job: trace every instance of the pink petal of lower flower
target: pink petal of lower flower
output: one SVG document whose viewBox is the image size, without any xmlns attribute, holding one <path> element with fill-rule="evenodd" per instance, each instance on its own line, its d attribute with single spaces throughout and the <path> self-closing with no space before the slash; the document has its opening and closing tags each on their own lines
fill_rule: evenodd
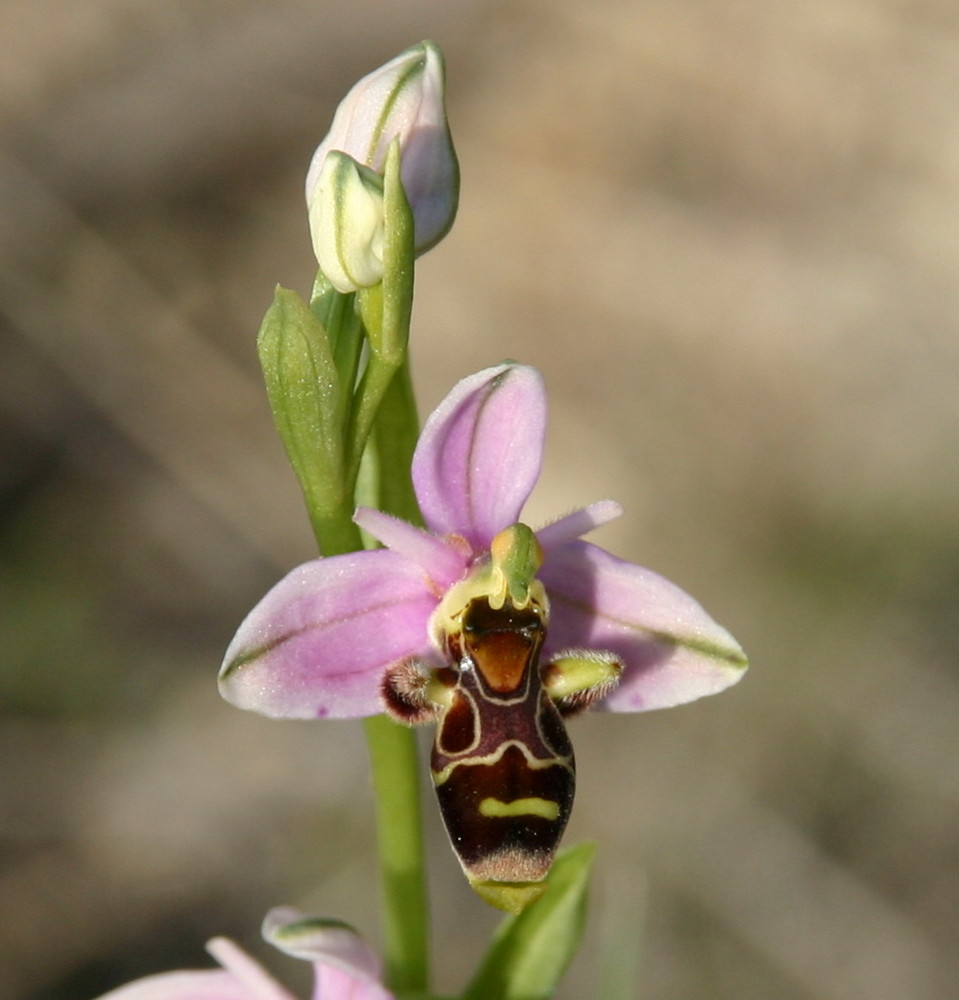
<svg viewBox="0 0 959 1000">
<path fill-rule="evenodd" d="M 684 703 L 720 691 L 739 680 L 747 664 L 745 654 L 734 638 L 711 618 L 693 598 L 658 574 L 620 559 L 589 543 L 576 541 L 550 553 L 540 575 L 547 590 L 551 607 L 547 654 L 566 648 L 609 650 L 621 658 L 626 670 L 618 687 L 603 701 L 603 707 L 615 711 L 641 711 Z"/>
<path fill-rule="evenodd" d="M 360 978 L 334 966 L 324 965 L 317 967 L 316 983 L 313 1000 L 395 1000 L 392 994 L 376 981 Z"/>
<path fill-rule="evenodd" d="M 98 1000 L 293 1000 L 290 994 L 277 985 L 272 995 L 254 993 L 244 984 L 225 971 L 216 969 L 169 972 L 147 977 L 127 984 L 102 996 Z"/>
<path fill-rule="evenodd" d="M 207 942 L 206 949 L 236 981 L 243 984 L 251 1000 L 294 1000 L 288 992 L 254 959 L 230 939 L 223 937 L 216 937 Z"/>
<path fill-rule="evenodd" d="M 506 363 L 480 372 L 461 381 L 427 420 L 413 458 L 412 475 L 419 504 L 428 528 L 438 534 L 461 534 L 477 551 L 487 548 L 494 535 L 515 522 L 539 475 L 545 433 L 546 401 L 541 379 L 535 368 Z"/>
<path fill-rule="evenodd" d="M 341 921 L 307 916 L 292 907 L 276 907 L 267 914 L 262 926 L 263 938 L 288 955 L 318 964 L 335 966 L 357 979 L 378 981 L 381 974 L 381 963 L 376 955 L 353 928 Z"/>
<path fill-rule="evenodd" d="M 342 922 L 305 916 L 290 907 L 278 907 L 268 913 L 263 924 L 263 935 L 266 940 L 289 955 L 313 962 L 315 970 L 314 1000 L 392 1000 L 392 995 L 379 983 L 380 965 L 378 958 L 353 929 Z"/>
<path fill-rule="evenodd" d="M 292 571 L 263 598 L 241 625 L 227 651 L 220 675 L 220 691 L 230 703 L 274 717 L 295 718 L 350 718 L 380 713 L 379 685 L 385 667 L 399 658 L 430 655 L 427 622 L 438 601 L 421 569 L 401 555 L 387 550 L 358 552 L 311 561 Z"/>
</svg>

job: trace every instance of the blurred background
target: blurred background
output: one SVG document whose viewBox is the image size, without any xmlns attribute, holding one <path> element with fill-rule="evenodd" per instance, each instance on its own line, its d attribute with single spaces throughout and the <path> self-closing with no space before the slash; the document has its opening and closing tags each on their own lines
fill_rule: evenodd
<svg viewBox="0 0 959 1000">
<path fill-rule="evenodd" d="M 560 996 L 730 1000 L 946 1000 L 959 977 L 959 453 L 959 12 L 943 0 L 835 0 L 773 5 L 757 0 L 392 0 L 166 0 L 5 0 L 0 7 L 0 635 L 0 992 L 5 1000 L 85 1000 L 140 974 L 208 963 L 201 944 L 213 934 L 231 935 L 294 984 L 303 971 L 257 942 L 267 908 L 281 902 L 350 920 L 377 943 L 371 805 L 360 725 L 270 722 L 222 704 L 213 683 L 222 652 L 243 614 L 285 570 L 314 554 L 310 534 L 260 387 L 253 339 L 276 282 L 307 292 L 314 272 L 301 189 L 306 167 L 339 98 L 358 77 L 424 36 L 439 40 L 448 55 L 449 111 L 464 174 L 455 230 L 419 267 L 413 364 L 425 414 L 461 376 L 510 356 L 542 368 L 552 400 L 547 470 L 528 513 L 533 524 L 600 497 L 620 499 L 628 514 L 595 540 L 681 583 L 745 644 L 754 666 L 742 684 L 720 697 L 648 717 L 594 714 L 574 724 L 581 785 L 568 842 L 592 837 L 601 845 L 588 940 Z M 427 796 L 438 987 L 453 993 L 469 976 L 497 919 L 466 888 Z"/>
</svg>

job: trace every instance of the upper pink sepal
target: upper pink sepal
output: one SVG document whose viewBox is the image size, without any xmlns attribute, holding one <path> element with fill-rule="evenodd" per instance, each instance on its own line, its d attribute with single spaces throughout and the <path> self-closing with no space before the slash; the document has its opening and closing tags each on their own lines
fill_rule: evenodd
<svg viewBox="0 0 959 1000">
<path fill-rule="evenodd" d="M 545 433 L 546 401 L 540 373 L 526 365 L 504 364 L 481 371 L 460 381 L 427 420 L 413 458 L 412 477 L 420 508 L 429 530 L 441 535 L 457 533 L 464 536 L 477 553 L 483 551 L 498 532 L 519 520 L 521 510 L 540 473 Z"/>
</svg>

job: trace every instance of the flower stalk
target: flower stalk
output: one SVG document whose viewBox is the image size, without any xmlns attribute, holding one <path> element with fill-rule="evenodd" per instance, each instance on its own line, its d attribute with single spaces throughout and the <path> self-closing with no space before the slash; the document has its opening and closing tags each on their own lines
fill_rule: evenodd
<svg viewBox="0 0 959 1000">
<path fill-rule="evenodd" d="M 397 992 L 427 992 L 429 983 L 429 914 L 419 786 L 421 766 L 414 731 L 383 715 L 375 715 L 363 721 L 371 765 L 376 811 L 384 947 L 385 983 Z"/>
</svg>

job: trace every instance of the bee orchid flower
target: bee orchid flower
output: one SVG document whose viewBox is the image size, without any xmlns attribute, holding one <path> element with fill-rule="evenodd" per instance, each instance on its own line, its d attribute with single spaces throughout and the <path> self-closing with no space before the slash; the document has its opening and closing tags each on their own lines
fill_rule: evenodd
<svg viewBox="0 0 959 1000">
<path fill-rule="evenodd" d="M 492 904 L 519 913 L 541 890 L 572 808 L 575 767 L 564 718 L 593 705 L 613 711 L 640 711 L 672 706 L 720 691 L 740 679 L 747 662 L 740 646 L 692 597 L 654 572 L 614 556 L 580 537 L 623 512 L 612 500 L 594 503 L 534 532 L 518 519 L 540 473 L 546 422 L 546 398 L 540 375 L 531 367 L 506 363 L 462 379 L 427 421 L 413 456 L 412 479 L 425 529 L 375 510 L 359 508 L 353 519 L 384 547 L 318 559 L 296 568 L 273 588 L 242 623 L 227 651 L 219 679 L 223 697 L 239 707 L 282 718 L 347 718 L 387 712 L 403 723 L 438 722 L 430 769 L 444 822 L 464 871 L 475 889 Z"/>
<path fill-rule="evenodd" d="M 314 963 L 315 973 L 313 1000 L 393 1000 L 393 995 L 382 986 L 379 979 L 379 960 L 351 928 L 337 921 L 305 918 L 290 908 L 277 908 L 268 913 L 263 926 L 263 936 L 283 952 Z M 157 974 L 130 983 L 106 994 L 99 1000 L 296 1000 L 293 996 L 235 943 L 225 938 L 215 938 L 208 943 L 207 949 L 220 965 L 220 969 L 186 970 Z"/>
</svg>

